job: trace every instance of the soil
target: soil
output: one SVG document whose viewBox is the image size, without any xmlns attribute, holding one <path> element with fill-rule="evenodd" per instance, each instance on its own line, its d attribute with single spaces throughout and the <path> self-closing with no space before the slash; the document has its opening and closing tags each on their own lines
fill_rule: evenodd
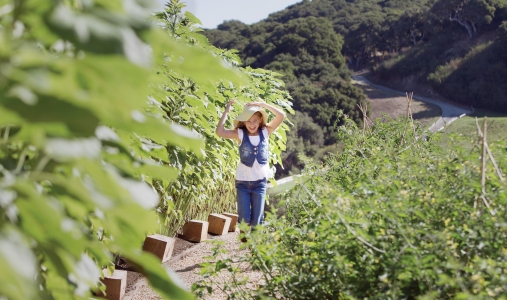
<svg viewBox="0 0 507 300">
<path fill-rule="evenodd" d="M 353 80 L 354 85 L 362 89 L 368 99 L 370 106 L 368 107 L 369 117 L 374 122 L 385 115 L 391 118 L 395 118 L 407 116 L 408 100 L 407 96 L 404 97 L 394 93 L 376 88 L 359 81 Z M 425 126 L 429 126 L 441 117 L 441 109 L 436 105 L 426 103 L 413 99 L 411 103 L 411 110 L 413 119 L 418 121 Z M 354 75 L 365 75 L 365 72 L 359 72 Z"/>
</svg>

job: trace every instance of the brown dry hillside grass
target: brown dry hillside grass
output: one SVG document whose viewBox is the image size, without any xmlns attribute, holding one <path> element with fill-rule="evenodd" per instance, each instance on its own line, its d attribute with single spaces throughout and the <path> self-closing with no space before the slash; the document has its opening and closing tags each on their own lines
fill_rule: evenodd
<svg viewBox="0 0 507 300">
<path fill-rule="evenodd" d="M 407 98 L 391 92 L 378 89 L 361 82 L 353 80 L 353 83 L 364 91 L 369 101 L 370 119 L 373 121 L 385 114 L 393 118 L 396 118 L 407 115 Z M 422 102 L 414 99 L 412 102 L 411 109 L 414 119 L 420 122 L 425 126 L 429 126 L 441 117 L 441 110 L 438 106 Z"/>
</svg>

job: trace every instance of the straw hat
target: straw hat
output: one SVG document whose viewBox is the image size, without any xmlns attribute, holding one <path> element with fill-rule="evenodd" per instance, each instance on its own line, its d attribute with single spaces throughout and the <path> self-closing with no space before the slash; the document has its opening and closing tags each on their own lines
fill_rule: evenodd
<svg viewBox="0 0 507 300">
<path fill-rule="evenodd" d="M 242 113 L 237 116 L 233 121 L 233 122 L 236 128 L 238 124 L 238 123 L 248 121 L 253 114 L 259 111 L 262 115 L 264 123 L 267 123 L 268 119 L 267 112 L 259 106 L 251 106 L 245 105 Z"/>
</svg>

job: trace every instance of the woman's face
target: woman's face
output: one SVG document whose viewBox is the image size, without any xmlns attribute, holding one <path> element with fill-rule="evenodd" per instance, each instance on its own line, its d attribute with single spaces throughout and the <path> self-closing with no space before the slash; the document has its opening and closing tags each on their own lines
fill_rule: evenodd
<svg viewBox="0 0 507 300">
<path fill-rule="evenodd" d="M 262 120 L 262 116 L 258 113 L 254 113 L 250 118 L 250 119 L 245 122 L 245 125 L 249 133 L 254 134 L 252 133 L 257 133 L 258 129 L 261 124 Z"/>
</svg>

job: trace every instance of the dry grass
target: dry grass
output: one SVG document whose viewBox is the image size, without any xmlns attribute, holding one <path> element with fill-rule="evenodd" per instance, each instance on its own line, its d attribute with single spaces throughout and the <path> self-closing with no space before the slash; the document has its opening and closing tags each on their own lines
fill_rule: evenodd
<svg viewBox="0 0 507 300">
<path fill-rule="evenodd" d="M 467 116 L 456 121 L 451 124 L 439 133 L 443 136 L 439 143 L 443 147 L 448 147 L 448 145 L 459 146 L 468 149 L 478 145 L 478 139 L 475 116 L 479 119 L 479 124 L 483 124 L 484 116 L 487 116 L 488 129 L 487 140 L 490 145 L 497 143 L 507 143 L 507 131 L 504 129 L 507 128 L 507 115 L 481 110 L 470 116 Z M 457 135 L 466 137 L 467 138 L 457 141 L 451 137 L 452 135 Z"/>
<path fill-rule="evenodd" d="M 382 90 L 357 81 L 352 81 L 355 85 L 363 90 L 369 101 L 369 106 L 368 110 L 371 113 L 370 118 L 372 121 L 383 116 L 385 114 L 393 118 L 406 117 L 407 111 L 407 104 L 408 106 L 407 98 L 391 92 Z M 441 109 L 437 106 L 413 99 L 412 101 L 411 108 L 414 120 L 418 121 L 425 126 L 429 126 L 441 117 Z"/>
</svg>

